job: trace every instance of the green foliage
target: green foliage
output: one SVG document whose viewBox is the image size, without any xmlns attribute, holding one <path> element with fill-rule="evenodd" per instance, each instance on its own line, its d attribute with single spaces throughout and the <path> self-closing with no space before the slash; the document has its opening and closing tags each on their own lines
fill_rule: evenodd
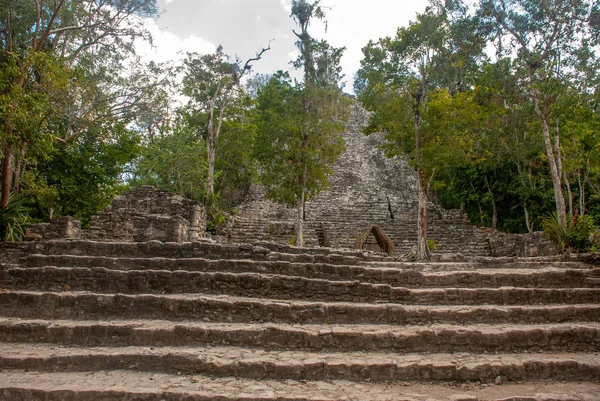
<svg viewBox="0 0 600 401">
<path fill-rule="evenodd" d="M 7 207 L 3 209 L 0 209 L 0 235 L 3 240 L 12 242 L 17 241 L 23 241 L 25 237 L 25 233 L 26 225 L 30 222 L 29 209 L 26 205 L 26 200 L 24 197 L 18 196 L 11 196 Z"/>
<path fill-rule="evenodd" d="M 571 247 L 575 250 L 585 251 L 590 249 L 592 245 L 591 238 L 592 233 L 596 228 L 592 217 L 587 215 L 581 215 L 583 216 L 578 216 L 572 220 L 572 227 L 567 233 L 567 241 L 570 247 Z"/>
<path fill-rule="evenodd" d="M 231 102 L 228 111 L 228 119 L 223 122 L 217 150 L 215 168 L 216 173 L 215 190 L 220 195 L 220 207 L 224 210 L 230 209 L 235 203 L 241 192 L 245 191 L 256 178 L 256 161 L 253 157 L 253 149 L 257 133 L 257 128 L 255 116 L 255 103 L 245 95 Z"/>
<path fill-rule="evenodd" d="M 131 182 L 132 187 L 150 185 L 160 189 L 165 189 L 182 196 L 197 200 L 204 200 L 204 184 L 207 168 L 205 144 L 203 140 L 184 123 L 180 122 L 174 128 L 172 133 L 156 137 L 143 147 L 140 157 L 136 164 L 134 176 Z"/>
<path fill-rule="evenodd" d="M 434 239 L 432 238 L 428 238 L 427 241 L 427 246 L 429 250 L 434 251 L 439 247 L 439 243 Z"/>
<path fill-rule="evenodd" d="M 315 87 L 307 89 L 299 85 L 294 85 L 287 73 L 278 72 L 259 91 L 257 99 L 257 135 L 254 150 L 254 155 L 260 164 L 259 177 L 266 190 L 266 196 L 276 202 L 292 205 L 296 205 L 300 193 L 305 192 L 308 200 L 330 185 L 328 178 L 333 172 L 332 167 L 345 148 L 344 140 L 337 134 L 344 129 L 343 116 L 336 117 L 345 110 L 344 99 L 329 90 Z M 312 105 L 313 111 L 307 113 L 304 106 L 306 98 Z M 306 183 L 302 186 L 302 175 L 306 167 Z"/>
<path fill-rule="evenodd" d="M 219 200 L 219 194 L 213 194 L 207 198 L 205 204 L 207 207 L 206 214 L 207 212 L 207 224 L 206 231 L 212 233 L 210 234 L 215 235 L 218 227 L 223 225 L 227 222 L 227 217 L 225 213 L 219 208 L 220 203 Z"/>
<path fill-rule="evenodd" d="M 568 250 L 575 251 L 583 251 L 590 250 L 592 246 L 592 234 L 596 227 L 592 218 L 586 215 L 576 217 L 567 221 L 567 226 L 561 224 L 555 211 L 552 216 L 542 220 L 542 226 L 545 234 L 553 243 L 558 251 L 562 253 Z"/>
<path fill-rule="evenodd" d="M 202 55 L 195 53 L 188 53 L 187 57 L 184 61 L 185 73 L 183 80 L 183 94 L 189 97 L 193 107 L 205 113 L 210 111 L 211 105 L 219 107 L 221 103 L 227 101 L 231 90 L 236 82 L 237 72 L 237 64 L 229 61 L 228 56 L 223 52 L 223 48 L 219 46 L 216 52 L 208 54 Z"/>
<path fill-rule="evenodd" d="M 81 220 L 85 227 L 89 224 L 90 217 L 105 208 L 115 196 L 124 190 L 123 175 L 128 172 L 129 165 L 139 154 L 139 135 L 135 132 L 126 129 L 120 125 L 105 127 L 112 132 L 90 130 L 83 133 L 71 142 L 57 147 L 46 160 L 37 163 L 35 173 L 28 174 L 24 183 L 24 194 L 28 194 L 34 201 L 37 207 L 36 216 L 43 218 L 48 217 L 52 208 L 55 216 L 69 215 Z"/>
<path fill-rule="evenodd" d="M 415 168 L 425 171 L 428 178 L 450 159 L 456 159 L 462 156 L 470 138 L 464 134 L 476 127 L 475 123 L 481 118 L 477 106 L 469 96 L 460 93 L 472 85 L 478 61 L 482 53 L 482 43 L 472 34 L 467 34 L 462 22 L 453 22 L 443 8 L 431 7 L 421 14 L 407 27 L 399 28 L 396 36 L 381 39 L 377 42 L 370 42 L 363 50 L 364 56 L 354 84 L 360 100 L 373 114 L 363 132 L 367 134 L 383 131 L 386 135 L 387 142 L 384 149 L 388 156 L 404 155 Z"/>
</svg>

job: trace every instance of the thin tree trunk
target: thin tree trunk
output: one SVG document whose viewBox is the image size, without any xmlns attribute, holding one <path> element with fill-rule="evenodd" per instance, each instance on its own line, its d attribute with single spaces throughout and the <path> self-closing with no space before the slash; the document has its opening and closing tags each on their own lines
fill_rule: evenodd
<svg viewBox="0 0 600 401">
<path fill-rule="evenodd" d="M 486 178 L 486 185 L 491 199 L 493 211 L 491 226 L 492 230 L 497 230 L 497 223 L 498 219 L 497 214 L 497 207 L 493 191 L 492 190 L 487 177 Z"/>
<path fill-rule="evenodd" d="M 556 156 L 560 159 L 560 149 L 553 146 L 552 139 L 550 135 L 550 129 L 547 118 L 540 104 L 535 88 L 531 93 L 532 99 L 534 101 L 535 109 L 542 126 L 542 132 L 549 164 L 551 172 L 556 208 L 559 223 L 565 227 L 567 221 L 566 214 L 566 206 L 564 196 L 562 192 L 562 187 L 561 176 Z"/>
<path fill-rule="evenodd" d="M 483 227 L 485 225 L 484 222 L 484 215 L 483 210 L 481 204 L 478 199 L 477 203 L 479 212 L 481 226 Z M 477 195 L 477 192 L 472 182 L 472 181 L 469 180 L 469 183 L 472 189 L 474 194 Z"/>
<path fill-rule="evenodd" d="M 570 184 L 566 176 L 563 177 L 568 197 L 568 215 L 573 218 L 573 194 L 571 189 Z"/>
<path fill-rule="evenodd" d="M 420 168 L 418 171 L 418 201 L 419 199 L 418 208 L 418 226 L 417 235 L 418 239 L 417 244 L 417 260 L 430 260 L 430 253 L 427 242 L 427 233 L 428 229 L 427 218 L 427 212 L 428 194 L 424 171 Z"/>
<path fill-rule="evenodd" d="M 15 167 L 13 177 L 13 181 L 12 185 L 14 193 L 19 193 L 20 187 L 20 183 L 25 155 L 26 151 L 26 145 L 23 145 L 20 150 L 19 154 L 19 158 L 15 162 Z"/>
<path fill-rule="evenodd" d="M 208 206 L 208 202 L 212 202 L 214 191 L 214 169 L 216 149 L 216 143 L 214 121 L 214 101 L 211 100 L 209 110 L 207 136 L 207 151 L 208 167 L 205 190 L 206 194 L 207 204 Z"/>
<path fill-rule="evenodd" d="M 12 174 L 11 167 L 13 155 L 12 148 L 10 145 L 6 145 L 4 149 L 2 164 L 2 177 L 0 182 L 1 190 L 0 209 L 5 209 L 8 205 L 10 194 L 11 188 Z"/>
<path fill-rule="evenodd" d="M 417 245 L 416 260 L 430 260 L 430 253 L 427 242 L 427 214 L 428 184 L 425 178 L 425 173 L 423 167 L 423 139 L 421 136 L 420 128 L 422 123 L 421 109 L 424 103 L 425 105 L 426 87 L 425 75 L 421 70 L 421 80 L 417 91 L 415 95 L 414 121 L 415 141 L 415 155 L 418 168 L 417 170 L 418 176 L 418 196 L 419 202 L 418 206 L 417 233 Z"/>
<path fill-rule="evenodd" d="M 528 233 L 533 233 L 533 230 L 530 222 L 530 218 L 529 211 L 528 211 L 526 203 L 524 202 L 523 206 L 525 214 L 525 219 L 526 227 L 528 231 Z"/>
<path fill-rule="evenodd" d="M 585 188 L 582 181 L 581 177 L 581 173 L 579 172 L 578 176 L 579 196 L 579 215 L 584 215 L 585 213 L 585 196 L 586 198 L 585 192 Z"/>
<path fill-rule="evenodd" d="M 304 214 L 305 200 L 305 193 L 307 178 L 307 167 L 304 163 L 303 170 L 301 180 L 301 190 L 297 200 L 298 203 L 296 221 L 296 234 L 295 232 L 297 246 L 304 246 L 303 231 Z"/>
<path fill-rule="evenodd" d="M 215 163 L 216 147 L 215 147 L 212 139 L 208 137 L 207 144 L 208 162 L 208 166 L 206 186 L 206 199 L 212 199 L 214 194 L 214 173 Z"/>
</svg>

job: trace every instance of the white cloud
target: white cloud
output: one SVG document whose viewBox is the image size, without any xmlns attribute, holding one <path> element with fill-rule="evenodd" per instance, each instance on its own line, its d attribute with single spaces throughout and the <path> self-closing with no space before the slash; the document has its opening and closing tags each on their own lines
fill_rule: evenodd
<svg viewBox="0 0 600 401">
<path fill-rule="evenodd" d="M 138 53 L 142 58 L 143 61 L 165 62 L 180 59 L 184 57 L 186 52 L 194 52 L 202 54 L 212 53 L 217 49 L 214 44 L 194 35 L 191 35 L 183 39 L 170 32 L 161 30 L 153 19 L 146 20 L 146 28 L 151 32 L 153 39 L 153 47 L 148 43 L 138 43 Z"/>
<path fill-rule="evenodd" d="M 290 13 L 291 11 L 291 0 L 280 0 L 282 5 L 287 12 Z"/>
</svg>

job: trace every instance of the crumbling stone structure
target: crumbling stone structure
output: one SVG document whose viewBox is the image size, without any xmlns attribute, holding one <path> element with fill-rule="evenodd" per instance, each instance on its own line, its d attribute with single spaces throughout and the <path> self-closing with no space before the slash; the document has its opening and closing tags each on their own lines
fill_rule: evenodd
<svg viewBox="0 0 600 401">
<path fill-rule="evenodd" d="M 87 239 L 127 241 L 141 242 L 155 240 L 166 242 L 176 242 L 195 241 L 203 237 L 205 233 L 206 217 L 203 206 L 198 202 L 187 199 L 164 190 L 158 190 L 152 187 L 133 188 L 115 198 L 111 204 L 101 213 L 92 217 L 89 231 L 84 232 L 83 237 Z"/>
<path fill-rule="evenodd" d="M 304 239 L 307 246 L 330 246 L 338 248 L 353 248 L 364 229 L 374 224 L 381 228 L 392 239 L 397 253 L 408 253 L 416 243 L 418 198 L 416 173 L 403 158 L 388 159 L 379 146 L 385 141 L 382 133 L 365 136 L 359 131 L 368 119 L 368 113 L 357 104 L 352 109 L 346 131 L 342 134 L 348 148 L 335 165 L 330 188 L 305 205 L 305 226 Z M 504 237 L 490 241 L 491 232 L 482 230 L 469 223 L 465 214 L 460 210 L 446 210 L 434 199 L 428 206 L 429 237 L 435 241 L 438 252 L 453 253 L 475 256 L 479 255 L 530 256 L 534 249 L 544 250 L 548 248 L 532 246 L 527 247 L 527 254 L 523 254 L 524 247 L 512 247 L 504 244 Z M 218 230 L 218 241 L 241 243 L 262 240 L 288 243 L 294 235 L 296 210 L 265 200 L 263 188 L 253 187 L 244 202 L 236 207 L 240 213 L 231 217 L 226 225 Z M 379 249 L 376 239 L 371 234 L 364 245 L 365 249 Z"/>
<path fill-rule="evenodd" d="M 105 241 L 142 242 L 154 240 L 166 242 L 177 242 L 196 241 L 205 236 L 206 214 L 203 206 L 198 202 L 187 199 L 164 190 L 158 190 L 152 187 L 133 188 L 115 198 L 111 204 L 101 213 L 92 217 L 89 230 L 81 230 L 80 222 L 70 217 L 54 219 L 49 223 L 31 225 L 27 231 L 27 238 L 31 240 L 54 239 L 87 239 Z"/>
<path fill-rule="evenodd" d="M 77 239 L 81 238 L 81 222 L 69 216 L 59 217 L 60 218 L 50 219 L 49 223 L 32 224 L 27 227 L 25 237 L 28 240 L 40 240 L 45 239 L 49 240 L 56 239 Z"/>
</svg>

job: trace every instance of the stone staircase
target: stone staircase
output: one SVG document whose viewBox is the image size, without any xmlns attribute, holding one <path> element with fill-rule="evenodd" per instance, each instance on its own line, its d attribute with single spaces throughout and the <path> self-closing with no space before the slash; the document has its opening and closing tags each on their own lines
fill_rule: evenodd
<svg viewBox="0 0 600 401">
<path fill-rule="evenodd" d="M 306 203 L 304 239 L 307 246 L 324 245 L 322 239 L 325 231 L 331 247 L 352 248 L 363 232 L 373 224 L 381 228 L 394 242 L 397 254 L 409 253 L 417 243 L 417 224 L 418 194 L 416 173 L 404 159 L 399 157 L 388 159 L 380 147 L 385 141 L 383 133 L 366 136 L 359 131 L 368 120 L 368 113 L 357 104 L 351 108 L 350 119 L 342 136 L 347 148 L 333 167 L 334 173 L 329 179 L 331 187 Z M 264 188 L 251 186 L 244 199 L 236 208 L 238 213 L 229 219 L 227 224 L 217 229 L 221 242 L 246 243 L 265 240 L 286 244 L 290 242 L 295 234 L 294 228 L 296 215 L 296 209 L 266 201 Z M 436 251 L 444 253 L 458 253 L 471 256 L 487 256 L 491 254 L 488 240 L 489 234 L 469 223 L 466 216 L 459 210 L 445 210 L 432 194 L 428 210 L 429 238 L 435 240 L 438 246 Z M 377 248 L 374 237 L 366 242 Z"/>
<path fill-rule="evenodd" d="M 600 271 L 578 259 L 467 258 L 461 262 L 408 263 L 375 254 L 327 248 L 299 248 L 272 243 L 222 245 L 206 242 L 182 243 L 119 243 L 84 241 L 44 241 L 2 245 L 0 279 L 0 400 L 89 401 L 122 400 L 167 401 L 228 400 L 454 400 L 600 400 Z"/>
</svg>

